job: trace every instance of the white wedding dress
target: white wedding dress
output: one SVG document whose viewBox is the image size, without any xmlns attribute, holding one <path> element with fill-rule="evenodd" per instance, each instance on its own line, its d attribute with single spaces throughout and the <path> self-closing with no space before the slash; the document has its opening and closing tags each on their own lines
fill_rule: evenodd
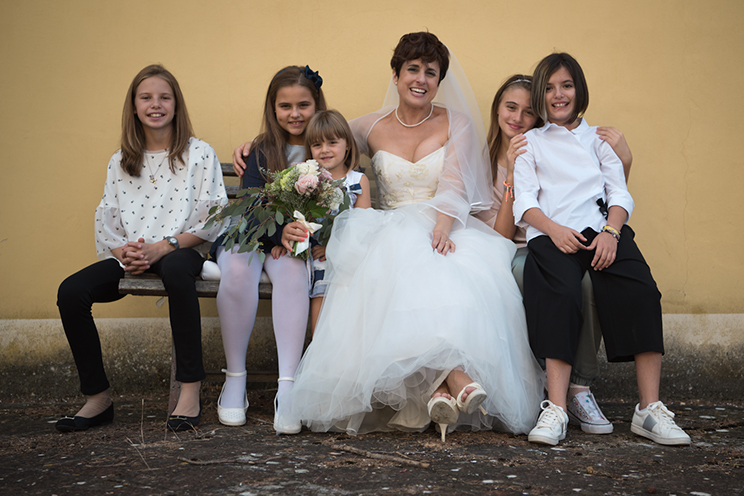
<svg viewBox="0 0 744 496">
<path fill-rule="evenodd" d="M 544 377 L 529 347 L 522 299 L 509 267 L 516 246 L 467 214 L 466 226 L 458 222 L 450 234 L 457 251 L 443 256 L 432 250 L 430 237 L 438 211 L 427 204 L 437 193 L 447 154 L 446 146 L 413 163 L 386 151 L 377 151 L 371 160 L 379 189 L 380 207 L 385 210 L 357 209 L 345 212 L 337 219 L 326 253 L 331 268 L 329 285 L 315 335 L 300 364 L 293 389 L 289 394 L 291 415 L 315 431 L 344 431 L 352 435 L 375 431 L 403 430 L 422 431 L 430 424 L 426 405 L 435 389 L 452 369 L 460 367 L 489 394 L 483 405 L 489 415 L 461 413 L 454 429 L 496 429 L 525 434 L 533 427 L 543 395 Z"/>
</svg>

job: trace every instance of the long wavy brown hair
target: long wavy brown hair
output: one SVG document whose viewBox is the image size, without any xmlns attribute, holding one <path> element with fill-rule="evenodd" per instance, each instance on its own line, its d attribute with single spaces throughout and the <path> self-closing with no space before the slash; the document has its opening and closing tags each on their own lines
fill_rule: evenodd
<svg viewBox="0 0 744 496">
<path fill-rule="evenodd" d="M 282 88 L 297 85 L 307 88 L 310 92 L 315 103 L 315 112 L 327 109 L 322 89 L 316 87 L 314 82 L 306 76 L 305 69 L 298 66 L 288 66 L 276 73 L 269 86 L 266 97 L 260 134 L 255 141 L 250 153 L 260 153 L 264 159 L 261 164 L 264 169 L 274 172 L 285 169 L 289 165 L 286 156 L 286 148 L 289 137 L 289 133 L 280 126 L 275 116 L 275 106 L 278 91 Z"/>
<path fill-rule="evenodd" d="M 498 123 L 498 108 L 500 103 L 507 88 L 515 87 L 524 89 L 531 94 L 532 88 L 532 77 L 528 75 L 516 74 L 507 79 L 501 86 L 496 93 L 491 107 L 490 120 L 491 120 L 487 138 L 492 171 L 492 178 L 496 179 L 498 170 L 497 157 L 498 150 L 501 142 L 502 136 L 501 130 Z M 538 116 L 534 127 L 541 127 L 544 121 Z"/>
<path fill-rule="evenodd" d="M 139 177 L 142 169 L 143 161 L 143 155 L 146 149 L 145 144 L 145 134 L 142 124 L 136 114 L 135 105 L 135 99 L 138 86 L 143 81 L 151 77 L 158 77 L 170 84 L 175 100 L 175 115 L 172 122 L 171 144 L 169 147 L 168 160 L 171 172 L 175 172 L 177 161 L 183 162 L 182 156 L 187 149 L 189 140 L 194 134 L 181 89 L 175 77 L 160 64 L 153 64 L 142 69 L 134 78 L 128 90 L 122 114 L 121 158 L 121 168 L 131 176 Z"/>
</svg>

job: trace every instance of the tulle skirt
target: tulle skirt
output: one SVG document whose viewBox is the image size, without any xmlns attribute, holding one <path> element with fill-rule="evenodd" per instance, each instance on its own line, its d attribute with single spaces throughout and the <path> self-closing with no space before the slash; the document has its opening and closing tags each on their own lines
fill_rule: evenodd
<svg viewBox="0 0 744 496">
<path fill-rule="evenodd" d="M 521 295 L 509 268 L 516 246 L 474 218 L 467 227 L 454 228 L 450 234 L 457 251 L 443 256 L 431 250 L 431 237 L 436 211 L 420 205 L 410 205 L 391 211 L 357 209 L 345 212 L 337 219 L 326 253 L 330 266 L 326 273 L 329 283 L 315 335 L 301 362 L 288 401 L 290 415 L 315 431 L 344 431 L 350 434 L 392 430 L 423 431 L 430 423 L 426 403 L 451 370 L 460 367 L 489 394 L 483 406 L 489 415 L 460 413 L 457 424 L 450 429 L 495 429 L 526 434 L 534 425 L 543 396 L 544 376 L 530 350 Z"/>
</svg>

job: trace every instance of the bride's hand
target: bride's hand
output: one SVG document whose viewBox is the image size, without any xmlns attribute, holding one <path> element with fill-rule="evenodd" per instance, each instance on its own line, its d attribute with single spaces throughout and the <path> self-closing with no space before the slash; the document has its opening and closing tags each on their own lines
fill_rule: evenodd
<svg viewBox="0 0 744 496">
<path fill-rule="evenodd" d="M 445 255 L 450 252 L 454 254 L 456 246 L 453 241 L 449 239 L 448 235 L 449 234 L 435 228 L 436 229 L 432 233 L 432 248 L 442 255 Z"/>
<path fill-rule="evenodd" d="M 449 237 L 455 219 L 452 217 L 438 211 L 436 224 L 434 227 L 431 235 L 432 241 L 432 249 L 445 256 L 448 252 L 455 253 L 455 244 Z"/>
</svg>

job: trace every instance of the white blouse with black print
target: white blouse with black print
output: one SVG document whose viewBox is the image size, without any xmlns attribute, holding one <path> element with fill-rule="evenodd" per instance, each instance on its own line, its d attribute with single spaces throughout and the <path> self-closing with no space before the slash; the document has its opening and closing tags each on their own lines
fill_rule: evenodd
<svg viewBox="0 0 744 496">
<path fill-rule="evenodd" d="M 157 167 L 167 152 L 148 152 L 149 166 L 143 162 L 142 171 L 139 177 L 130 176 L 120 167 L 121 155 L 120 149 L 113 155 L 109 163 L 103 197 L 95 213 L 95 234 L 98 259 L 114 258 L 111 250 L 143 237 L 146 243 L 154 243 L 168 236 L 189 233 L 208 241 L 214 241 L 224 228 L 219 223 L 208 230 L 203 229 L 210 210 L 213 206 L 227 204 L 227 199 L 220 164 L 215 152 L 209 144 L 192 137 L 183 162 L 177 162 L 175 173 L 171 172 L 167 158 Z M 193 248 L 204 256 L 209 251 L 209 243 L 203 243 Z M 154 172 L 155 183 L 149 178 Z"/>
</svg>

